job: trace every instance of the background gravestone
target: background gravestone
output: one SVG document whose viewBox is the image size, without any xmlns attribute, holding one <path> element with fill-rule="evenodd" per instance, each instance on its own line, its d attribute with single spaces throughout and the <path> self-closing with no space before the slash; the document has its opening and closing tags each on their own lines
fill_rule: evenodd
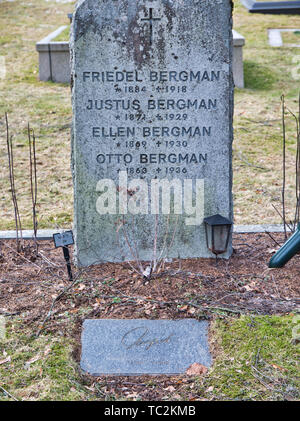
<svg viewBox="0 0 300 421">
<path fill-rule="evenodd" d="M 185 373 L 191 364 L 198 363 L 210 368 L 211 362 L 207 332 L 208 322 L 191 319 L 171 320 L 146 320 L 142 319 L 126 320 L 93 319 L 84 321 L 82 335 L 81 368 L 90 374 L 97 376 L 105 374 L 128 375 L 151 374 L 176 374 Z"/>
<path fill-rule="evenodd" d="M 78 2 L 73 21 L 71 41 L 73 109 L 73 168 L 75 213 L 74 224 L 77 260 L 80 265 L 88 265 L 101 261 L 119 261 L 130 256 L 125 237 L 115 235 L 124 216 L 129 241 L 139 253 L 140 259 L 152 259 L 154 228 L 157 222 L 157 248 L 161 248 L 167 228 L 170 239 L 176 227 L 176 235 L 168 257 L 212 257 L 206 246 L 203 218 L 217 213 L 232 219 L 232 172 L 231 161 L 233 98 L 232 57 L 232 6 L 230 0 L 184 0 L 180 1 L 162 0 L 83 0 Z M 193 223 L 185 204 L 185 197 L 182 193 L 182 214 L 178 216 L 159 215 L 158 220 L 151 212 L 151 181 L 156 180 L 192 180 L 193 198 L 204 206 L 197 223 Z M 108 194 L 105 189 L 97 187 L 98 180 L 110 179 L 113 187 L 107 202 L 116 204 L 109 214 L 99 214 L 97 204 Z M 133 181 L 138 179 L 148 183 L 149 192 L 140 190 Z M 147 211 L 134 215 L 148 201 Z M 232 251 L 230 242 L 228 252 L 222 256 L 227 258 Z M 183 192 L 187 191 L 186 185 L 182 184 Z"/>
</svg>

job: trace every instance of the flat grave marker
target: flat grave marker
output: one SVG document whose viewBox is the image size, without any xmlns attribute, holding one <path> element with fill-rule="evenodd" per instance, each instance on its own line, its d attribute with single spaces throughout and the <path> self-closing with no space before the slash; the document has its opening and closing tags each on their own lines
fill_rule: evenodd
<svg viewBox="0 0 300 421">
<path fill-rule="evenodd" d="M 82 345 L 81 368 L 86 372 L 94 376 L 109 375 L 176 374 L 185 373 L 191 364 L 198 363 L 210 367 L 211 363 L 207 334 L 208 322 L 204 321 L 199 322 L 194 319 L 166 320 L 121 319 L 90 319 L 84 321 L 82 335 Z"/>
</svg>

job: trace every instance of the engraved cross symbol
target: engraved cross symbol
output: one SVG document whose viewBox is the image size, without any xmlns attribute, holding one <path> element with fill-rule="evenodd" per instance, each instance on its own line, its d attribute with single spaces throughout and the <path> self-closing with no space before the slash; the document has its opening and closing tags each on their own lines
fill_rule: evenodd
<svg viewBox="0 0 300 421">
<path fill-rule="evenodd" d="M 148 17 L 140 19 L 143 21 L 145 21 L 149 22 L 150 26 L 150 45 L 152 45 L 153 37 L 153 22 L 161 20 L 161 18 L 154 18 L 153 15 L 153 8 L 149 8 Z"/>
</svg>

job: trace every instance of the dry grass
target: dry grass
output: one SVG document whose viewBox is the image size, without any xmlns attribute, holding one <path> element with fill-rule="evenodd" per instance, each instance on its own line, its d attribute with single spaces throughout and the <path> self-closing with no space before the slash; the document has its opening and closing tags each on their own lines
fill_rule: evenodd
<svg viewBox="0 0 300 421">
<path fill-rule="evenodd" d="M 282 146 L 281 109 L 280 98 L 282 94 L 286 95 L 287 106 L 295 112 L 297 111 L 297 100 L 300 87 L 300 71 L 298 81 L 293 78 L 292 71 L 296 66 L 294 59 L 297 55 L 300 63 L 300 49 L 294 48 L 275 48 L 268 45 L 267 28 L 277 28 L 300 27 L 300 20 L 298 16 L 249 14 L 239 1 L 235 1 L 234 28 L 246 38 L 246 44 L 244 51 L 246 89 L 235 91 L 235 113 L 234 126 L 235 130 L 234 151 L 234 189 L 235 219 L 236 223 L 264 223 L 281 222 L 272 205 L 280 207 L 281 194 Z M 296 141 L 296 132 L 294 122 L 290 118 L 288 128 L 287 146 L 288 150 L 287 157 L 288 172 L 287 177 L 287 190 L 288 208 L 292 215 L 294 199 L 294 177 Z"/>
<path fill-rule="evenodd" d="M 300 31 L 296 31 L 292 32 L 283 32 L 282 34 L 283 42 L 289 44 L 293 44 L 300 45 Z"/>
<path fill-rule="evenodd" d="M 8 110 L 12 134 L 14 134 L 17 188 L 21 214 L 24 228 L 32 228 L 29 178 L 28 145 L 26 134 L 26 125 L 29 120 L 36 133 L 37 143 L 39 191 L 38 197 L 39 228 L 69 227 L 72 220 L 72 184 L 70 168 L 70 131 L 71 113 L 70 90 L 67 85 L 38 82 L 38 56 L 35 50 L 35 43 L 62 25 L 68 25 L 67 13 L 72 11 L 74 4 L 63 4 L 53 1 L 33 0 L 29 3 L 18 0 L 12 2 L 0 2 L 0 56 L 5 56 L 7 67 L 7 77 L 0 80 L 0 155 L 1 159 L 0 174 L 1 181 L 0 222 L 0 229 L 13 229 L 13 210 L 10 196 L 5 141 L 4 112 Z M 272 48 L 268 45 L 267 27 L 300 27 L 300 19 L 296 16 L 257 15 L 249 14 L 239 1 L 235 1 L 234 24 L 235 29 L 246 37 L 246 45 L 244 49 L 246 89 L 235 91 L 234 181 L 235 223 L 281 222 L 271 204 L 280 205 L 281 171 L 281 128 L 280 97 L 282 93 L 286 93 L 287 103 L 295 112 L 299 81 L 293 79 L 291 71 L 297 66 L 293 60 L 300 55 L 300 50 L 296 48 Z M 294 170 L 295 132 L 292 120 L 288 129 L 288 188 L 287 195 L 291 210 L 294 197 Z"/>
<path fill-rule="evenodd" d="M 53 31 L 59 26 L 68 23 L 67 13 L 73 10 L 73 5 L 34 0 L 29 3 L 16 0 L 12 3 L 8 2 L 0 3 L 0 55 L 5 55 L 7 70 L 6 79 L 0 79 L 0 149 L 1 165 L 0 169 L 1 187 L 1 206 L 0 229 L 13 228 L 13 212 L 9 189 L 5 139 L 4 112 L 8 110 L 11 130 L 14 136 L 17 188 L 23 227 L 32 227 L 31 214 L 29 177 L 28 142 L 26 134 L 26 127 L 28 120 L 35 129 L 37 137 L 38 179 L 39 187 L 38 194 L 39 228 L 47 227 L 70 226 L 72 218 L 72 184 L 70 168 L 70 131 L 71 113 L 70 90 L 69 86 L 38 81 L 38 55 L 35 49 L 35 43 Z"/>
</svg>

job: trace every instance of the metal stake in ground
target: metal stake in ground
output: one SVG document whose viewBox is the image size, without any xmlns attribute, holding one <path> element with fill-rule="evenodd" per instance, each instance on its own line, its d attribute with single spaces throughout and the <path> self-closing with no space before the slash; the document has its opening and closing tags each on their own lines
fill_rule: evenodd
<svg viewBox="0 0 300 421">
<path fill-rule="evenodd" d="M 56 248 L 62 247 L 64 256 L 67 266 L 68 273 L 70 282 L 73 282 L 72 270 L 71 269 L 70 255 L 68 246 L 74 244 L 73 232 L 71 231 L 66 231 L 62 233 L 57 233 L 53 235 L 53 237 L 54 243 Z"/>
</svg>

